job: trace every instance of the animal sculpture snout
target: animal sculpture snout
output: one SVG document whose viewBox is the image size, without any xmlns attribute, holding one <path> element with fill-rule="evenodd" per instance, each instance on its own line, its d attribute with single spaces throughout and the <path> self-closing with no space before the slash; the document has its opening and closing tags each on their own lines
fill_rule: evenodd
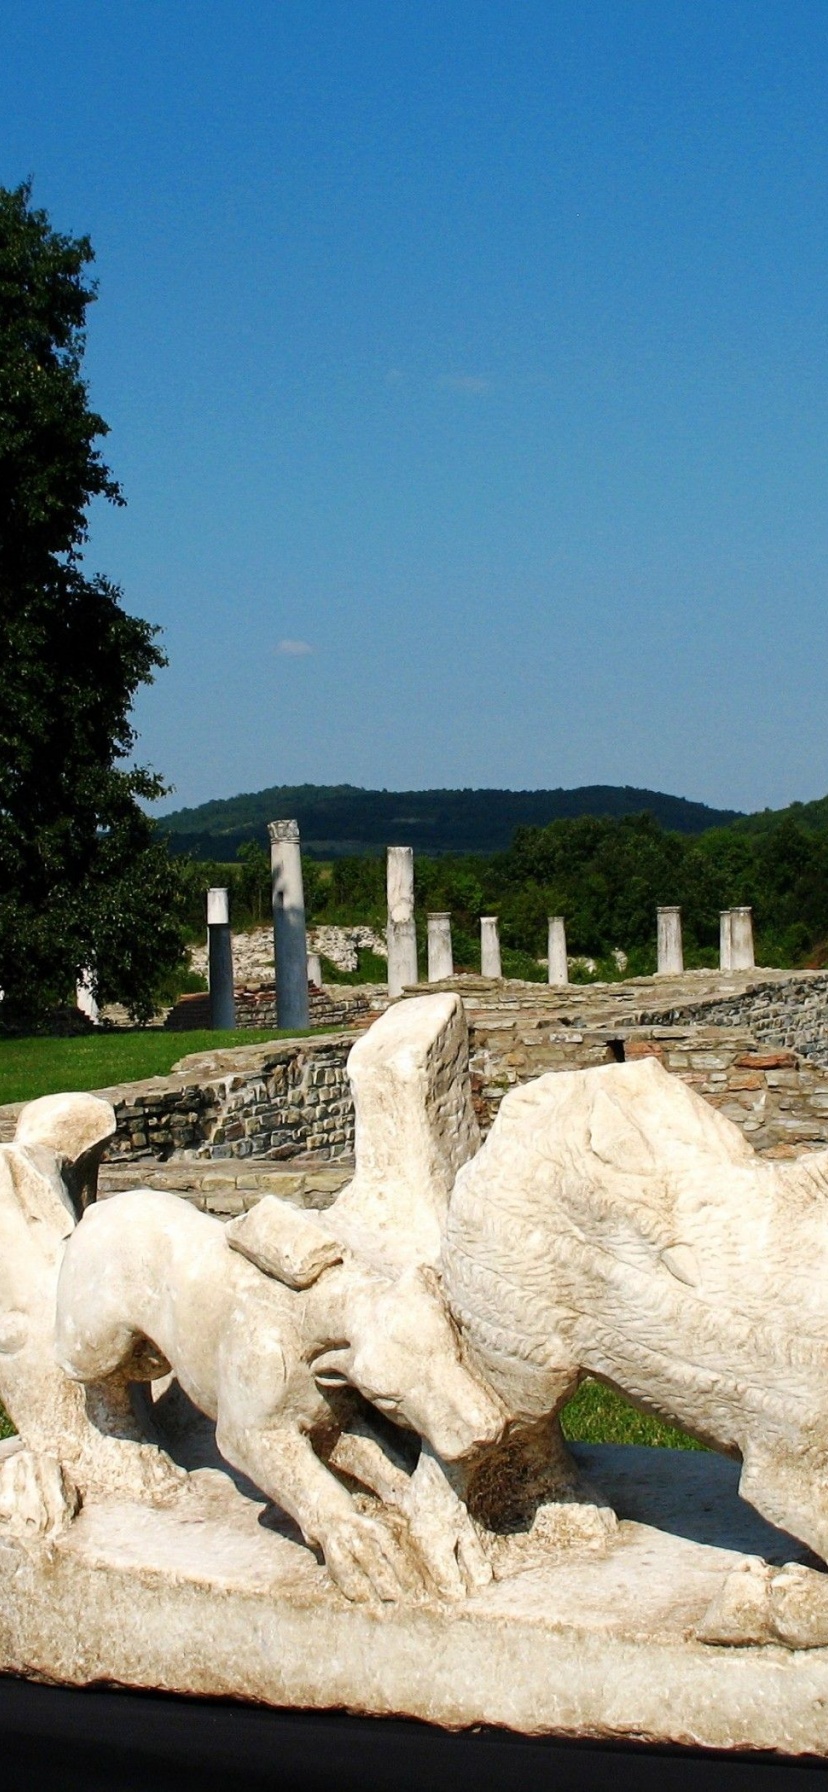
<svg viewBox="0 0 828 1792">
<path fill-rule="evenodd" d="M 461 1369 L 457 1388 L 445 1385 L 453 1378 L 447 1376 L 441 1387 L 430 1395 L 430 1412 L 423 1414 L 422 1434 L 427 1435 L 436 1453 L 446 1461 L 460 1461 L 497 1442 L 504 1430 L 506 1415 L 499 1402 Z"/>
</svg>

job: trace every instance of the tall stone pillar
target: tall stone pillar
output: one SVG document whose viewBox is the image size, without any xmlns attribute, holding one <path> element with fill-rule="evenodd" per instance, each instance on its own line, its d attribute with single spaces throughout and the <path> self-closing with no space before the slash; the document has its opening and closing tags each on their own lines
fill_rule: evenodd
<svg viewBox="0 0 828 1792">
<path fill-rule="evenodd" d="M 208 959 L 208 976 L 210 996 L 211 1024 L 214 1029 L 229 1030 L 235 1028 L 234 979 L 231 932 L 229 918 L 228 889 L 215 887 L 207 891 Z"/>
<path fill-rule="evenodd" d="M 720 911 L 720 971 L 728 971 L 732 970 L 732 910 Z"/>
<path fill-rule="evenodd" d="M 417 952 L 414 913 L 414 876 L 413 849 L 409 847 L 388 847 L 387 852 L 387 892 L 388 914 L 387 936 L 388 950 L 388 991 L 391 998 L 399 997 L 404 987 L 417 984 Z"/>
<path fill-rule="evenodd" d="M 499 922 L 497 916 L 482 916 L 480 920 L 481 940 L 481 976 L 498 980 L 502 977 L 501 954 L 499 936 Z"/>
<path fill-rule="evenodd" d="M 731 968 L 735 970 L 754 969 L 755 961 L 752 916 L 752 910 L 748 905 L 731 909 Z"/>
<path fill-rule="evenodd" d="M 438 982 L 454 976 L 451 929 L 451 917 L 449 912 L 430 912 L 427 917 L 428 933 L 427 937 L 428 953 L 428 982 Z"/>
<path fill-rule="evenodd" d="M 554 986 L 565 986 L 569 982 L 565 922 L 563 916 L 548 917 L 548 984 Z"/>
<path fill-rule="evenodd" d="M 305 1029 L 309 1024 L 307 945 L 299 828 L 294 819 L 272 821 L 269 826 L 276 983 L 277 1026 L 281 1029 Z"/>
<path fill-rule="evenodd" d="M 657 973 L 661 975 L 681 974 L 684 970 L 681 921 L 681 908 L 676 906 L 660 906 L 657 910 Z"/>
</svg>

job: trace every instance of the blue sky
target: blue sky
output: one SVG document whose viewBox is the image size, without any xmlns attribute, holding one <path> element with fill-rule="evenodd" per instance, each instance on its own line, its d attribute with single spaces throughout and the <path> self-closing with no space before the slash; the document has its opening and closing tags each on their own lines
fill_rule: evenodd
<svg viewBox="0 0 828 1792">
<path fill-rule="evenodd" d="M 781 804 L 828 790 L 826 687 L 828 532 L 828 9 L 823 0 L 518 0 L 270 0 L 32 0 L 0 10 L 0 182 L 30 177 L 56 228 L 92 235 L 101 295 L 90 316 L 87 368 L 93 401 L 112 425 L 107 454 L 129 500 L 126 511 L 95 509 L 87 564 L 121 583 L 127 607 L 161 625 L 171 666 L 139 700 L 140 753 L 177 787 L 167 807 L 276 783 L 345 781 L 373 786 L 641 784 L 737 808 Z"/>
</svg>

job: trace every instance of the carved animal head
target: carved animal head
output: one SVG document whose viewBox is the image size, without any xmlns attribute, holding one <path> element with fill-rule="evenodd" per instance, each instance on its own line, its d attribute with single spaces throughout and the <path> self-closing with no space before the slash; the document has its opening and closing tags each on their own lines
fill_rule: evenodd
<svg viewBox="0 0 828 1792">
<path fill-rule="evenodd" d="M 349 1351 L 348 1378 L 377 1409 L 426 1438 L 438 1455 L 449 1461 L 461 1459 L 496 1440 L 504 1429 L 505 1413 L 497 1398 L 470 1374 L 463 1361 L 458 1336 L 450 1316 L 437 1277 L 431 1269 L 418 1266 L 406 1271 L 371 1298 L 371 1324 L 361 1327 Z"/>
</svg>

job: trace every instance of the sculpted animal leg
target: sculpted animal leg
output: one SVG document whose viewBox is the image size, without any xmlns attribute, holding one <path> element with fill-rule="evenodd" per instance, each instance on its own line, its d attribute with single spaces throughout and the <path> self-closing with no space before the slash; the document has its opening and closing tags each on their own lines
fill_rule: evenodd
<svg viewBox="0 0 828 1792">
<path fill-rule="evenodd" d="M 410 1475 L 390 1460 L 383 1445 L 369 1432 L 367 1421 L 358 1421 L 359 1430 L 343 1432 L 329 1459 L 335 1466 L 372 1489 L 384 1503 L 406 1518 L 408 1532 L 439 1594 L 459 1600 L 476 1587 L 487 1585 L 492 1578 L 492 1570 L 465 1505 L 454 1489 L 443 1465 L 424 1441 L 415 1470 Z"/>
<path fill-rule="evenodd" d="M 806 1456 L 799 1465 L 792 1458 L 790 1445 L 786 1449 L 781 1441 L 776 1451 L 771 1446 L 749 1442 L 745 1449 L 739 1487 L 740 1496 L 753 1506 L 767 1520 L 803 1542 L 824 1560 L 828 1561 L 828 1504 L 823 1490 L 826 1485 L 826 1463 Z"/>
<path fill-rule="evenodd" d="M 420 1583 L 404 1552 L 381 1521 L 358 1513 L 349 1494 L 318 1458 L 308 1437 L 292 1426 L 238 1430 L 220 1414 L 216 1435 L 219 1451 L 297 1522 L 307 1543 L 320 1547 L 333 1579 L 347 1598 L 356 1602 L 376 1595 L 388 1603 L 418 1590 Z"/>
</svg>

